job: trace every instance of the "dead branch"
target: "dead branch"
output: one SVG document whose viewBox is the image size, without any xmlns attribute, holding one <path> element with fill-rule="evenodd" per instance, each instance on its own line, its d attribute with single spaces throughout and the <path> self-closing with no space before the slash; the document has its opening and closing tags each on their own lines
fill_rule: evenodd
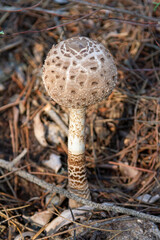
<svg viewBox="0 0 160 240">
<path fill-rule="evenodd" d="M 11 50 L 11 49 L 16 47 L 21 44 L 22 44 L 23 40 L 22 42 L 22 39 L 17 39 L 17 40 L 12 43 L 11 43 L 0 48 L 0 53 L 4 52 L 5 51 Z"/>
<path fill-rule="evenodd" d="M 26 8 L 22 8 L 10 7 L 5 7 L 0 9 L 0 11 L 5 12 L 5 11 L 10 12 L 19 12 L 27 10 L 30 10 L 35 8 L 41 4 L 42 0 L 40 0 L 38 3 L 32 6 Z"/>
<path fill-rule="evenodd" d="M 143 15 L 136 12 L 123 9 L 112 7 L 106 5 L 94 3 L 86 2 L 88 1 L 78 0 L 70 0 L 70 2 L 74 2 L 76 3 L 85 5 L 90 6 L 94 8 L 102 9 L 106 9 L 110 11 L 119 13 L 126 14 L 136 17 L 144 19 L 151 21 L 158 22 L 160 19 L 156 18 Z"/>
<path fill-rule="evenodd" d="M 93 202 L 77 196 L 68 192 L 67 190 L 57 187 L 52 184 L 46 182 L 24 171 L 20 170 L 17 168 L 12 166 L 12 164 L 8 163 L 6 160 L 0 159 L 0 167 L 1 167 L 11 172 L 13 172 L 17 175 L 23 178 L 28 181 L 38 185 L 39 186 L 47 190 L 52 193 L 55 192 L 63 195 L 76 201 L 85 205 L 87 205 L 93 207 L 93 208 L 98 210 L 113 211 L 117 213 L 125 214 L 148 220 L 150 220 L 154 222 L 160 223 L 160 217 L 139 212 L 134 210 L 121 207 L 114 205 L 116 204 L 108 203 L 106 202 L 101 204 Z"/>
</svg>

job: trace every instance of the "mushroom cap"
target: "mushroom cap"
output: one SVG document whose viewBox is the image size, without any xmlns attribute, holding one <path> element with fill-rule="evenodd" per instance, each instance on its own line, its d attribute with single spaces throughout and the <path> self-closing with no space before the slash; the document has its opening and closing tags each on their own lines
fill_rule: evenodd
<svg viewBox="0 0 160 240">
<path fill-rule="evenodd" d="M 86 37 L 75 37 L 62 41 L 52 47 L 48 54 L 43 67 L 43 79 L 45 87 L 51 98 L 59 104 L 69 108 L 79 108 L 86 107 L 90 105 L 94 104 L 108 97 L 111 93 L 116 84 L 117 80 L 117 70 L 112 56 L 108 50 L 100 43 Z"/>
</svg>

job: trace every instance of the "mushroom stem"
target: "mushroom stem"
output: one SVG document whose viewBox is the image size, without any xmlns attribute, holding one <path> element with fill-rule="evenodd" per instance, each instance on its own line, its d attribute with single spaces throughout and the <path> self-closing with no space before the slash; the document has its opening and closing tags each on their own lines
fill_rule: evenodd
<svg viewBox="0 0 160 240">
<path fill-rule="evenodd" d="M 85 108 L 75 109 L 70 108 L 70 113 L 69 133 L 68 140 L 68 171 L 69 191 L 81 197 L 88 199 L 90 199 L 90 193 L 86 174 L 85 157 Z M 80 206 L 78 203 L 73 200 L 70 199 L 69 202 L 70 207 L 76 207 Z"/>
</svg>

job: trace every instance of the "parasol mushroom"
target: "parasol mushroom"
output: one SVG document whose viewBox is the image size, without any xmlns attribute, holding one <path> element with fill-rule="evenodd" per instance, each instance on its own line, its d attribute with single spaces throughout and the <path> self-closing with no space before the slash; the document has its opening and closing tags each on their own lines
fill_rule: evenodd
<svg viewBox="0 0 160 240">
<path fill-rule="evenodd" d="M 110 52 L 100 43 L 86 37 L 74 37 L 63 41 L 52 47 L 47 56 L 43 69 L 43 82 L 48 93 L 54 101 L 63 106 L 69 108 L 69 125 L 68 148 L 68 181 L 69 191 L 83 198 L 90 199 L 90 192 L 86 175 L 85 158 L 85 110 L 88 106 L 99 102 L 108 97 L 111 93 L 117 82 L 117 70 Z M 79 206 L 75 201 L 70 199 L 69 202 L 70 207 L 75 207 Z"/>
</svg>

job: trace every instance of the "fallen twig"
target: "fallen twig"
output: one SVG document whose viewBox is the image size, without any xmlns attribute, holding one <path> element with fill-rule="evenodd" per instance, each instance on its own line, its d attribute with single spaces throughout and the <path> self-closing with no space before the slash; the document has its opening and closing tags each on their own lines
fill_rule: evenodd
<svg viewBox="0 0 160 240">
<path fill-rule="evenodd" d="M 150 220 L 154 222 L 160 223 L 160 217 L 139 212 L 134 210 L 121 207 L 114 205 L 116 204 L 108 203 L 106 202 L 101 204 L 93 202 L 75 195 L 71 193 L 64 189 L 57 187 L 52 184 L 46 182 L 24 171 L 18 169 L 18 168 L 11 166 L 11 164 L 5 160 L 1 159 L 0 160 L 0 167 L 1 167 L 9 171 L 14 171 L 15 174 L 43 188 L 47 190 L 52 193 L 55 192 L 61 194 L 78 202 L 92 207 L 95 209 L 99 210 L 112 211 L 117 213 L 121 213 L 133 216 L 144 219 Z"/>
<path fill-rule="evenodd" d="M 106 9 L 113 12 L 116 12 L 124 14 L 129 14 L 129 15 L 144 19 L 151 21 L 153 21 L 158 22 L 160 19 L 156 18 L 143 15 L 138 13 L 134 11 L 131 11 L 127 10 L 114 7 L 113 7 L 106 5 L 96 3 L 92 3 L 87 1 L 79 0 L 70 0 L 70 2 L 74 2 L 76 3 L 85 5 L 90 6 L 94 8 L 102 9 Z"/>
<path fill-rule="evenodd" d="M 55 29 L 59 27 L 63 27 L 65 26 L 73 23 L 73 21 L 76 22 L 78 22 L 89 17 L 90 16 L 94 15 L 95 14 L 99 11 L 99 9 L 97 10 L 90 12 L 92 13 L 86 14 L 86 15 L 71 21 L 61 24 L 60 25 L 47 28 L 46 28 L 39 30 L 30 30 L 19 32 L 13 33 L 10 35 L 5 35 L 6 37 L 15 36 L 22 34 L 31 33 L 38 33 L 46 31 L 49 31 Z"/>
<path fill-rule="evenodd" d="M 27 152 L 27 148 L 25 148 L 19 155 L 12 160 L 12 162 L 10 162 L 10 165 L 13 166 L 17 164 L 17 162 L 18 164 L 20 160 L 25 156 Z"/>
<path fill-rule="evenodd" d="M 8 11 L 6 12 L 19 12 L 33 9 L 40 5 L 42 2 L 42 0 L 41 0 L 36 4 L 34 5 L 29 7 L 23 8 L 19 7 L 21 8 L 11 7 L 7 6 L 9 7 L 1 7 L 0 11 L 4 12 Z"/>
<path fill-rule="evenodd" d="M 1 48 L 0 49 L 0 53 L 5 52 L 3 51 L 7 51 L 21 44 L 22 44 L 23 40 L 22 42 L 22 39 L 18 39 L 12 43 L 9 44 L 4 46 Z"/>
</svg>

